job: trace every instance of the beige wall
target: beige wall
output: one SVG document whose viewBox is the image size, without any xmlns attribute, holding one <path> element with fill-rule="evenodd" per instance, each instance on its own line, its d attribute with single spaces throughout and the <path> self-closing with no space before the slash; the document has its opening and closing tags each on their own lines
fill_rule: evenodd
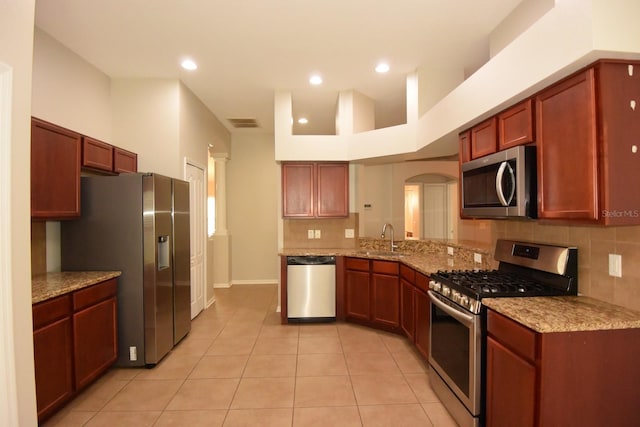
<svg viewBox="0 0 640 427">
<path fill-rule="evenodd" d="M 246 132 L 232 136 L 231 155 L 227 165 L 227 206 L 228 228 L 231 239 L 232 284 L 270 282 L 278 281 L 279 261 L 277 254 L 278 201 L 280 190 L 279 167 L 274 158 L 274 143 L 272 135 Z"/>
<path fill-rule="evenodd" d="M 448 176 L 457 179 L 459 171 L 457 161 L 418 161 L 383 165 L 363 166 L 358 167 L 358 185 L 359 189 L 357 211 L 360 215 L 360 237 L 379 237 L 383 224 L 389 222 L 394 226 L 395 235 L 400 240 L 404 234 L 404 184 L 407 179 L 422 174 L 436 174 Z M 364 209 L 364 203 L 370 204 L 371 208 Z"/>
<path fill-rule="evenodd" d="M 183 178 L 182 160 L 179 155 L 178 139 L 179 135 L 179 81 L 172 79 L 113 79 L 111 84 L 113 127 L 113 144 L 138 153 L 138 170 L 142 172 L 153 172 L 176 178 Z"/>
<path fill-rule="evenodd" d="M 6 404 L 10 413 L 3 412 L 0 418 L 21 426 L 33 426 L 37 425 L 35 399 L 31 306 L 30 242 L 28 238 L 30 231 L 30 207 L 28 195 L 30 191 L 30 131 L 33 40 L 34 0 L 10 0 L 0 3 L 0 63 L 11 69 L 11 99 L 6 101 L 11 126 L 1 143 L 3 153 L 10 152 L 10 169 L 5 169 L 2 186 L 8 193 L 9 203 L 1 202 L 1 216 L 8 221 L 8 230 L 4 230 L 0 238 L 7 258 L 3 259 L 1 286 L 3 297 L 10 299 L 11 312 L 3 312 L 2 334 L 14 332 L 7 342 L 9 347 L 0 346 L 0 369 L 8 368 L 2 387 L 8 394 Z M 11 371 L 11 354 L 16 368 Z"/>
<path fill-rule="evenodd" d="M 83 134 L 111 143 L 112 139 L 111 105 L 110 96 L 110 78 L 105 74 L 62 45 L 43 31 L 36 28 L 34 38 L 32 115 Z"/>
</svg>

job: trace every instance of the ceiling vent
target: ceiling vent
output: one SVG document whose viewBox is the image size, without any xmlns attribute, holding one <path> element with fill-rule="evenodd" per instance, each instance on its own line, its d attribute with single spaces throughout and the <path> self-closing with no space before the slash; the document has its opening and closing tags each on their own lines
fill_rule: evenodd
<svg viewBox="0 0 640 427">
<path fill-rule="evenodd" d="M 227 120 L 229 121 L 234 128 L 258 128 L 260 127 L 256 119 L 254 118 L 228 118 Z"/>
</svg>

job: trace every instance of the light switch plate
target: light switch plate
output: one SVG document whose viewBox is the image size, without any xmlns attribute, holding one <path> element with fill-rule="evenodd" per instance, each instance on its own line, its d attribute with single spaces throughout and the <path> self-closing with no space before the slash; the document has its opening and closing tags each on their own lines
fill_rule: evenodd
<svg viewBox="0 0 640 427">
<path fill-rule="evenodd" d="M 355 233 L 354 229 L 345 229 L 345 238 L 353 238 L 355 237 Z"/>
<path fill-rule="evenodd" d="M 477 263 L 482 263 L 482 255 L 478 253 L 474 253 L 474 262 Z"/>
<path fill-rule="evenodd" d="M 609 254 L 609 275 L 615 277 L 622 277 L 622 266 L 621 255 L 617 254 Z"/>
<path fill-rule="evenodd" d="M 316 239 L 320 239 L 321 237 L 321 230 L 315 230 L 314 238 Z"/>
<path fill-rule="evenodd" d="M 307 235 L 308 239 L 314 239 L 314 230 L 307 230 Z"/>
<path fill-rule="evenodd" d="M 447 247 L 447 254 L 450 255 L 454 255 L 454 248 L 452 247 Z"/>
</svg>

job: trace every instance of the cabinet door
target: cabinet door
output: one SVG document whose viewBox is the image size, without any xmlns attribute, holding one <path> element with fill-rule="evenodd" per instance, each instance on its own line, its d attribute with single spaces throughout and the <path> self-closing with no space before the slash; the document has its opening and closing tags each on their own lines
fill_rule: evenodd
<svg viewBox="0 0 640 427">
<path fill-rule="evenodd" d="M 535 420 L 535 396 L 536 370 L 534 366 L 511 351 L 489 336 L 487 342 L 487 365 L 486 370 L 487 374 L 486 389 L 486 427 L 510 427 L 517 426 L 521 427 L 534 426 Z"/>
<path fill-rule="evenodd" d="M 474 159 L 490 154 L 495 153 L 497 149 L 497 128 L 496 124 L 497 120 L 496 117 L 492 117 L 492 118 L 475 126 L 471 130 L 471 158 Z"/>
<path fill-rule="evenodd" d="M 370 318 L 370 301 L 369 272 L 347 270 L 345 274 L 345 297 L 346 317 L 368 322 Z"/>
<path fill-rule="evenodd" d="M 133 173 L 137 172 L 137 154 L 115 147 L 114 149 L 114 153 L 113 172 L 120 173 L 126 173 L 130 172 Z"/>
<path fill-rule="evenodd" d="M 459 159 L 460 163 L 464 163 L 469 161 L 472 159 L 471 154 L 471 130 L 466 131 L 459 134 Z"/>
<path fill-rule="evenodd" d="M 318 163 L 316 167 L 317 179 L 317 206 L 316 217 L 347 217 L 349 213 L 349 200 L 348 187 L 349 183 L 348 174 L 348 163 Z"/>
<path fill-rule="evenodd" d="M 415 346 L 425 359 L 428 359 L 429 345 L 429 336 L 430 314 L 430 303 L 428 295 L 421 291 L 416 289 L 414 296 L 415 298 Z"/>
<path fill-rule="evenodd" d="M 315 184 L 314 163 L 286 163 L 282 165 L 282 181 L 283 217 L 314 217 L 315 213 L 314 207 L 315 203 Z"/>
<path fill-rule="evenodd" d="M 401 328 L 412 343 L 414 339 L 414 327 L 415 323 L 414 318 L 414 286 L 406 280 L 402 279 L 400 280 L 401 292 Z"/>
<path fill-rule="evenodd" d="M 397 275 L 395 276 L 372 273 L 371 278 L 372 304 L 372 319 L 373 323 L 387 328 L 398 329 L 400 324 L 400 319 L 399 306 L 400 302 L 399 291 L 399 280 Z"/>
<path fill-rule="evenodd" d="M 589 69 L 540 93 L 536 98 L 538 197 L 538 218 L 559 219 L 598 220 L 598 178 L 594 76 L 594 69 Z"/>
<path fill-rule="evenodd" d="M 74 390 L 73 381 L 72 326 L 71 317 L 65 317 L 39 329 L 35 330 L 33 334 L 34 344 L 34 357 L 36 392 L 38 420 L 42 420 L 48 417 L 73 395 Z"/>
<path fill-rule="evenodd" d="M 532 100 L 529 99 L 506 110 L 498 115 L 498 140 L 499 150 L 507 149 L 519 145 L 527 144 L 534 141 L 533 113 Z"/>
<path fill-rule="evenodd" d="M 75 372 L 75 384 L 77 389 L 84 387 L 96 378 L 115 362 L 117 355 L 117 321 L 116 298 L 113 297 L 73 314 L 74 348 Z"/>
<path fill-rule="evenodd" d="M 85 167 L 104 171 L 111 172 L 113 168 L 113 155 L 114 149 L 111 145 L 89 137 L 84 136 L 82 139 L 82 167 Z"/>
<path fill-rule="evenodd" d="M 80 193 L 81 135 L 68 130 L 37 119 L 32 119 L 31 133 L 31 217 L 38 219 L 61 219 L 78 217 L 80 213 Z"/>
</svg>

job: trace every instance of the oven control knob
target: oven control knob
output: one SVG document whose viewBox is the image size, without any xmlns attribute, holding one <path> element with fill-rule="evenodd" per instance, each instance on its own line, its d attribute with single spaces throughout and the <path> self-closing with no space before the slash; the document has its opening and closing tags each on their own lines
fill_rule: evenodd
<svg viewBox="0 0 640 427">
<path fill-rule="evenodd" d="M 450 288 L 448 286 L 444 285 L 442 285 L 442 293 L 444 296 L 449 297 L 450 295 Z"/>
<path fill-rule="evenodd" d="M 461 296 L 459 292 L 455 290 L 454 290 L 451 292 L 452 296 L 452 300 L 457 303 L 460 303 L 460 298 Z"/>
<path fill-rule="evenodd" d="M 435 290 L 433 291 L 440 292 L 441 290 L 441 284 L 438 282 L 434 281 L 430 281 L 429 286 L 429 288 Z"/>
<path fill-rule="evenodd" d="M 469 307 L 469 300 L 468 296 L 464 295 L 461 295 L 460 300 L 460 304 L 465 307 Z"/>
</svg>

